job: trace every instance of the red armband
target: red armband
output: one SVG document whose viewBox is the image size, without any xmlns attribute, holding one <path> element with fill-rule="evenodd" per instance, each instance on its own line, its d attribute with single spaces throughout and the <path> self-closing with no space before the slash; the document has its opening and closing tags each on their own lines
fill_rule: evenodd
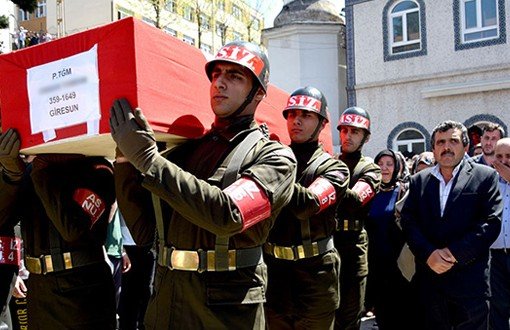
<svg viewBox="0 0 510 330">
<path fill-rule="evenodd" d="M 336 202 L 336 192 L 334 187 L 331 182 L 324 178 L 319 177 L 308 187 L 309 191 L 316 195 L 319 201 L 320 210 L 316 213 L 319 213 L 330 206 Z"/>
<path fill-rule="evenodd" d="M 106 207 L 104 201 L 95 193 L 85 188 L 80 188 L 75 190 L 73 198 L 81 207 L 86 214 L 89 215 L 91 224 L 90 225 L 91 228 L 104 212 Z"/>
<path fill-rule="evenodd" d="M 370 201 L 375 195 L 374 191 L 369 184 L 363 181 L 358 181 L 354 186 L 352 189 L 358 196 L 362 204 L 363 205 L 364 205 Z"/>
<path fill-rule="evenodd" d="M 224 192 L 231 197 L 241 214 L 243 225 L 243 231 L 248 228 L 265 219 L 271 215 L 271 206 L 268 198 L 264 191 L 259 186 L 256 182 L 248 178 L 241 178 L 225 189 Z"/>
<path fill-rule="evenodd" d="M 4 237 L 0 236 L 0 264 L 9 264 L 19 266 L 21 258 L 21 239 L 14 237 Z"/>
</svg>

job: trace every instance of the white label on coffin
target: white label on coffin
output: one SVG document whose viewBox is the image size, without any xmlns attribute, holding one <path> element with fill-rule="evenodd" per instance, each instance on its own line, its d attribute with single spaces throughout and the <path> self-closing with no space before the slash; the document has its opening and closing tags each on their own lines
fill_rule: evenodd
<svg viewBox="0 0 510 330">
<path fill-rule="evenodd" d="M 48 141 L 56 137 L 54 130 L 79 124 L 87 123 L 87 135 L 99 134 L 99 121 L 101 117 L 99 99 L 99 83 L 97 59 L 97 44 L 89 50 L 63 59 L 27 69 L 27 83 L 30 108 L 30 121 L 32 134 L 43 132 L 44 142 Z"/>
</svg>

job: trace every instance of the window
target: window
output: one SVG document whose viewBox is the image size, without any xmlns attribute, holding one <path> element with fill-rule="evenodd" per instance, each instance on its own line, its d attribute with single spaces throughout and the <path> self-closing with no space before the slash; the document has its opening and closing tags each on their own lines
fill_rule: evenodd
<svg viewBox="0 0 510 330">
<path fill-rule="evenodd" d="M 420 154 L 422 152 L 426 151 L 426 140 L 424 136 L 418 131 L 409 129 L 400 133 L 397 137 L 395 142 L 396 146 L 396 150 L 400 151 L 403 155 L 407 157 L 411 157 L 416 154 Z"/>
<path fill-rule="evenodd" d="M 156 26 L 156 22 L 153 20 L 149 18 L 145 17 L 142 18 L 143 22 L 144 22 L 150 25 L 155 26 Z"/>
<path fill-rule="evenodd" d="M 119 9 L 117 12 L 117 17 L 119 20 L 124 18 L 127 17 L 131 16 L 131 14 L 127 13 L 128 12 L 121 10 L 123 9 Z"/>
<path fill-rule="evenodd" d="M 499 34 L 498 27 L 498 15 L 497 11 L 496 0 L 462 0 L 461 10 L 462 26 L 462 32 L 463 42 L 471 42 L 486 39 L 497 38 Z"/>
<path fill-rule="evenodd" d="M 505 4 L 505 0 L 454 0 L 454 7 L 455 48 L 457 50 L 503 43 L 506 42 Z"/>
<path fill-rule="evenodd" d="M 168 27 L 165 27 L 164 30 L 164 32 L 175 37 L 177 36 L 177 31 Z"/>
<path fill-rule="evenodd" d="M 405 157 L 410 158 L 414 155 L 427 150 L 427 146 L 429 146 L 430 140 L 430 135 L 426 128 L 420 124 L 415 122 L 404 122 L 397 125 L 390 133 L 387 138 L 387 148 L 400 151 Z"/>
<path fill-rule="evenodd" d="M 223 0 L 218 0 L 217 3 L 217 9 L 220 10 L 225 11 L 225 1 Z"/>
<path fill-rule="evenodd" d="M 260 23 L 258 19 L 254 17 L 252 17 L 252 23 L 253 21 L 252 28 L 255 30 L 259 30 L 260 28 Z"/>
<path fill-rule="evenodd" d="M 169 1 L 167 1 L 165 5 L 165 9 L 170 12 L 175 13 L 175 1 L 171 0 Z"/>
<path fill-rule="evenodd" d="M 238 40 L 242 40 L 243 38 L 241 33 L 234 31 L 233 34 L 233 39 L 234 41 Z"/>
<path fill-rule="evenodd" d="M 427 53 L 426 46 L 425 9 L 425 5 L 423 0 L 408 0 L 404 1 L 394 0 L 389 0 L 384 8 L 383 15 L 384 60 L 386 61 L 424 55 Z"/>
<path fill-rule="evenodd" d="M 212 54 L 212 47 L 209 45 L 202 43 L 200 47 L 200 49 L 207 53 Z"/>
<path fill-rule="evenodd" d="M 36 17 L 38 18 L 42 17 L 46 17 L 46 0 L 39 0 L 37 4 L 37 8 L 35 12 Z"/>
<path fill-rule="evenodd" d="M 204 14 L 200 14 L 200 28 L 203 30 L 209 30 L 210 28 L 210 20 L 208 16 Z"/>
<path fill-rule="evenodd" d="M 216 35 L 221 36 L 219 37 L 223 36 L 226 31 L 226 25 L 222 23 L 217 21 L 216 24 Z"/>
<path fill-rule="evenodd" d="M 20 21 L 22 21 L 29 20 L 30 18 L 30 13 L 27 11 L 21 10 L 20 8 L 19 13 Z"/>
<path fill-rule="evenodd" d="M 414 1 L 403 1 L 396 5 L 391 12 L 390 17 L 391 45 L 391 51 L 393 54 L 416 50 L 420 50 L 420 28 L 419 7 Z"/>
<path fill-rule="evenodd" d="M 184 9 L 183 17 L 187 20 L 193 22 L 194 20 L 194 11 L 192 7 L 188 6 L 187 5 Z"/>
<path fill-rule="evenodd" d="M 189 36 L 185 35 L 183 37 L 183 41 L 188 44 L 194 46 L 195 44 L 195 39 Z"/>
<path fill-rule="evenodd" d="M 241 19 L 242 13 L 241 8 L 235 5 L 232 5 L 232 15 L 237 19 Z"/>
</svg>

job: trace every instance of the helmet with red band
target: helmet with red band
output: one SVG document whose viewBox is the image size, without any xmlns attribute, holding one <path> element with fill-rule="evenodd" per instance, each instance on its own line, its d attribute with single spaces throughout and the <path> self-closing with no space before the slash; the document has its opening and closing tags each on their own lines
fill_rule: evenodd
<svg viewBox="0 0 510 330">
<path fill-rule="evenodd" d="M 339 131 L 341 126 L 350 126 L 360 128 L 366 130 L 369 135 L 371 133 L 370 128 L 370 117 L 367 111 L 359 107 L 350 107 L 345 110 L 341 115 L 338 124 L 337 128 Z"/>
<path fill-rule="evenodd" d="M 253 74 L 260 85 L 267 94 L 267 87 L 269 79 L 269 62 L 267 56 L 258 45 L 249 42 L 241 41 L 233 41 L 223 46 L 216 55 L 215 58 L 206 63 L 205 69 L 209 80 L 212 80 L 212 73 L 215 63 L 220 62 L 229 62 L 238 64 L 248 69 Z"/>
<path fill-rule="evenodd" d="M 288 100 L 287 105 L 283 111 L 283 115 L 286 120 L 287 114 L 289 110 L 298 109 L 317 113 L 319 116 L 321 118 L 327 122 L 329 121 L 328 115 L 328 111 L 327 102 L 325 97 L 321 91 L 314 87 L 308 86 L 296 90 L 291 94 Z"/>
</svg>

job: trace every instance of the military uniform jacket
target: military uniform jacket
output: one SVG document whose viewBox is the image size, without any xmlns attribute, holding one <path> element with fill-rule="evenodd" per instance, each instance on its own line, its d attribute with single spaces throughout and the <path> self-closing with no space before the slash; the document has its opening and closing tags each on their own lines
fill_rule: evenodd
<svg viewBox="0 0 510 330">
<path fill-rule="evenodd" d="M 342 226 L 342 222 L 344 219 L 351 220 L 360 220 L 361 225 L 367 217 L 370 207 L 369 200 L 367 203 L 366 198 L 371 199 L 378 192 L 381 181 L 381 171 L 378 165 L 374 163 L 371 158 L 363 156 L 360 152 L 349 154 L 343 154 L 338 158 L 341 160 L 348 166 L 350 174 L 350 182 L 344 198 L 340 203 L 338 210 L 338 214 L 339 226 Z M 359 181 L 366 183 L 371 188 L 370 196 L 365 195 L 361 195 L 352 189 Z"/>
<path fill-rule="evenodd" d="M 109 276 L 109 268 L 104 261 L 103 246 L 111 207 L 115 200 L 114 192 L 113 169 L 109 162 L 99 157 L 81 157 L 76 159 L 56 162 L 40 168 L 29 166 L 21 182 L 11 183 L 3 178 L 0 181 L 0 222 L 7 221 L 13 217 L 21 220 L 21 225 L 25 256 L 37 257 L 52 254 L 60 257 L 65 252 L 83 252 L 94 256 L 92 264 L 60 270 L 43 275 L 31 274 L 28 283 L 28 309 L 30 316 L 30 328 L 39 329 L 73 328 L 80 329 L 95 327 L 107 329 L 114 327 L 114 314 L 115 306 L 113 284 Z"/>
<path fill-rule="evenodd" d="M 216 235 L 230 235 L 230 249 L 243 249 L 262 245 L 266 240 L 273 223 L 283 206 L 288 203 L 292 195 L 293 182 L 295 178 L 295 160 L 291 150 L 277 142 L 263 139 L 249 152 L 241 166 L 238 177 L 248 177 L 258 183 L 270 198 L 271 216 L 242 232 L 243 224 L 239 211 L 231 199 L 220 187 L 224 168 L 219 168 L 223 161 L 248 133 L 257 128 L 255 123 L 250 121 L 233 125 L 224 131 L 213 130 L 202 138 L 187 142 L 165 156 L 157 158 L 145 175 L 142 182 L 139 173 L 128 163 L 117 164 L 115 169 L 117 197 L 121 211 L 137 244 L 144 245 L 152 244 L 154 239 L 155 219 L 150 193 L 153 193 L 167 203 L 162 203 L 162 213 L 164 219 L 167 245 L 186 250 L 214 250 Z"/>
<path fill-rule="evenodd" d="M 244 230 L 241 215 L 233 200 L 222 190 L 223 164 L 237 145 L 253 130 L 258 129 L 252 118 L 242 119 L 223 130 L 213 129 L 201 138 L 189 141 L 167 154 L 156 159 L 143 178 L 129 163 L 117 164 L 115 168 L 117 196 L 120 208 L 136 244 L 147 245 L 152 244 L 155 236 L 155 219 L 150 193 L 154 194 L 162 200 L 161 206 L 164 225 L 164 245 L 180 250 L 214 250 L 216 236 L 230 236 L 229 249 L 243 249 L 260 246 L 265 242 L 279 212 L 290 201 L 295 175 L 295 160 L 291 150 L 278 142 L 261 139 L 248 153 L 241 165 L 238 177 L 246 177 L 256 182 L 269 198 L 271 213 L 269 217 Z M 157 267 L 154 293 L 149 304 L 145 320 L 146 329 L 185 328 L 201 328 L 206 325 L 210 328 L 265 328 L 262 305 L 265 300 L 265 289 L 267 285 L 267 272 L 264 263 L 254 267 L 240 268 L 233 271 L 208 271 L 201 273 L 194 271 L 170 270 L 166 267 Z"/>
<path fill-rule="evenodd" d="M 303 244 L 303 240 L 301 234 L 301 221 L 309 221 L 310 225 L 310 237 L 312 242 L 331 236 L 336 229 L 336 223 L 335 216 L 337 205 L 343 198 L 347 189 L 349 178 L 349 172 L 347 167 L 343 162 L 330 158 L 323 162 L 316 170 L 312 181 L 304 183 L 306 173 L 309 169 L 310 165 L 318 158 L 325 153 L 321 146 L 317 145 L 316 149 L 306 163 L 303 170 L 297 175 L 297 181 L 294 185 L 294 190 L 292 198 L 288 205 L 281 212 L 269 237 L 268 242 L 281 246 L 294 246 Z M 320 204 L 316 194 L 307 189 L 314 180 L 320 177 L 329 181 L 334 187 L 336 194 L 334 203 L 319 213 L 320 208 Z"/>
</svg>

